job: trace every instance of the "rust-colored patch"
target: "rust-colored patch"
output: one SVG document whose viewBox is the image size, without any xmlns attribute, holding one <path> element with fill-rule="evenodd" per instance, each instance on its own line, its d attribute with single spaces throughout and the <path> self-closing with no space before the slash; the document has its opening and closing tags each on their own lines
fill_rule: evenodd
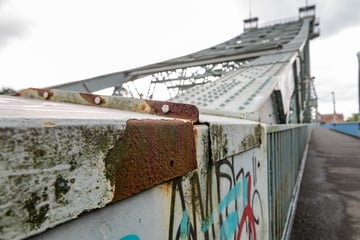
<svg viewBox="0 0 360 240">
<path fill-rule="evenodd" d="M 55 122 L 47 121 L 45 122 L 44 122 L 41 124 L 45 127 L 52 127 L 56 126 L 56 123 Z"/>
<path fill-rule="evenodd" d="M 152 109 L 151 108 L 145 101 L 141 100 L 134 100 L 134 105 L 131 108 L 132 112 L 133 111 L 144 113 L 147 113 L 154 114 Z M 135 101 L 136 101 L 138 102 L 135 103 Z M 141 103 L 138 103 L 139 102 Z"/>
<path fill-rule="evenodd" d="M 102 96 L 89 93 L 80 93 L 68 91 L 45 89 L 28 88 L 21 91 L 16 94 L 18 96 L 41 99 L 45 99 L 58 102 L 64 102 L 89 105 L 98 105 L 98 106 L 139 112 L 158 115 L 172 118 L 176 118 L 190 120 L 194 122 L 199 122 L 199 112 L 196 106 L 188 104 L 168 102 L 166 101 L 161 101 L 145 100 L 116 97 Z"/>
<path fill-rule="evenodd" d="M 117 201 L 149 188 L 177 177 L 197 168 L 196 154 L 192 123 L 179 120 L 128 120 L 124 135 L 108 153 L 105 159 L 107 174 L 115 188 L 113 201 Z"/>
<path fill-rule="evenodd" d="M 48 89 L 33 89 L 37 91 L 39 96 L 46 99 L 51 98 L 49 97 L 53 96 L 53 94 L 52 90 Z"/>
<path fill-rule="evenodd" d="M 154 111 L 154 113 L 158 115 L 176 118 L 186 119 L 191 120 L 195 122 L 199 122 L 199 112 L 196 106 L 188 104 L 176 103 L 171 102 L 161 101 L 146 100 L 147 104 L 149 104 Z M 164 111 L 164 106 L 165 106 L 168 111 Z"/>
<path fill-rule="evenodd" d="M 101 96 L 88 93 L 79 93 L 82 98 L 88 102 L 95 105 L 100 105 L 104 103 L 105 102 L 104 98 L 101 97 Z"/>
<path fill-rule="evenodd" d="M 20 91 L 15 94 L 14 95 L 14 96 L 18 96 L 25 97 L 43 99 L 47 99 L 51 98 L 54 94 L 53 90 L 49 89 L 28 88 L 27 88 Z"/>
<path fill-rule="evenodd" d="M 167 182 L 161 185 L 160 186 L 159 190 L 163 192 L 165 194 L 163 195 L 171 196 L 172 190 L 172 184 L 171 182 Z"/>
</svg>

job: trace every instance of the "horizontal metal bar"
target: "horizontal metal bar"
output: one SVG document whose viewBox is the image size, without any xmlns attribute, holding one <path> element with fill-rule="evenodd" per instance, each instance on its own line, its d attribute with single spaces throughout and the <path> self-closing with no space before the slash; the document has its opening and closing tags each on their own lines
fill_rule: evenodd
<svg viewBox="0 0 360 240">
<path fill-rule="evenodd" d="M 199 119 L 199 112 L 196 106 L 183 103 L 176 103 L 164 101 L 145 100 L 141 99 L 129 98 L 114 96 L 108 96 L 96 95 L 88 93 L 82 93 L 50 89 L 42 89 L 28 88 L 30 89 L 25 89 L 17 93 L 18 96 L 43 100 L 47 100 L 57 102 L 63 102 L 86 105 L 103 107 L 143 113 L 152 114 L 172 118 L 177 118 L 190 120 L 197 123 Z"/>
</svg>

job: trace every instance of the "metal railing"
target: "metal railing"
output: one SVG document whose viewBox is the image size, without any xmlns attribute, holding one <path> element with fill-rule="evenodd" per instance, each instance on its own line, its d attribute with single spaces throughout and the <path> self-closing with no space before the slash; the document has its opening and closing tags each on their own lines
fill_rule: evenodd
<svg viewBox="0 0 360 240">
<path fill-rule="evenodd" d="M 269 215 L 270 235 L 272 239 L 287 239 L 290 234 L 298 195 L 307 151 L 307 145 L 310 135 L 311 130 L 314 126 L 310 125 L 287 125 L 285 126 L 269 126 L 267 130 L 267 148 L 269 201 Z"/>
</svg>

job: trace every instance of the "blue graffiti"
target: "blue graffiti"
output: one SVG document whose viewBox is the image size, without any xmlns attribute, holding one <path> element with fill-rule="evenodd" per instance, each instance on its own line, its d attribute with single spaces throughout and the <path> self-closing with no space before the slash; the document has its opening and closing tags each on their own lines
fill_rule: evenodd
<svg viewBox="0 0 360 240">
<path fill-rule="evenodd" d="M 119 239 L 120 240 L 140 240 L 140 239 L 137 235 L 131 234 L 129 235 L 127 235 Z"/>
<path fill-rule="evenodd" d="M 243 190 L 242 194 L 243 196 L 242 195 L 243 203 L 243 207 L 244 209 L 247 204 L 247 193 L 248 183 L 248 179 L 245 177 L 242 182 L 243 184 L 243 186 L 242 190 Z"/>
<path fill-rule="evenodd" d="M 236 183 L 224 197 L 219 204 L 218 208 L 219 212 L 220 213 L 229 206 L 232 202 L 237 200 L 241 195 L 242 199 L 242 205 L 243 209 L 245 209 L 248 203 L 248 184 L 249 182 L 247 177 L 244 177 L 241 182 Z M 240 220 L 238 216 L 237 209 L 235 209 L 235 210 L 229 213 L 229 214 L 222 225 L 220 231 L 221 236 L 220 239 L 229 239 L 235 234 L 238 229 Z"/>
<path fill-rule="evenodd" d="M 221 227 L 220 231 L 221 237 L 220 239 L 230 239 L 231 236 L 236 232 L 239 221 L 238 215 L 236 211 L 232 211 L 228 216 Z"/>
<path fill-rule="evenodd" d="M 185 239 L 189 234 L 190 229 L 189 224 L 190 224 L 188 214 L 185 210 L 183 213 L 183 215 L 180 226 L 180 235 L 181 239 Z"/>
<path fill-rule="evenodd" d="M 203 221 L 202 222 L 201 227 L 201 231 L 203 232 L 207 232 L 209 230 L 210 224 L 211 226 L 214 222 L 214 216 L 212 212 L 210 215 L 210 218 Z"/>
<path fill-rule="evenodd" d="M 226 195 L 221 201 L 218 206 L 219 212 L 222 212 L 231 202 L 236 200 L 240 195 L 241 186 L 238 182 L 237 184 L 233 186 L 233 187 Z"/>
</svg>

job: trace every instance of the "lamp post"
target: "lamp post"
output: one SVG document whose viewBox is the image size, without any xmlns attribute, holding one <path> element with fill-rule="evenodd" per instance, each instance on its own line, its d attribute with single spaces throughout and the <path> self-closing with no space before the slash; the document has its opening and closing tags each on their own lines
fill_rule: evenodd
<svg viewBox="0 0 360 240">
<path fill-rule="evenodd" d="M 333 90 L 331 93 L 332 94 L 333 104 L 333 122 L 335 125 L 336 121 L 336 115 L 335 100 L 335 94 Z"/>
<path fill-rule="evenodd" d="M 357 53 L 357 54 L 359 66 L 358 75 L 358 103 L 359 105 L 358 104 L 359 109 L 358 114 L 358 121 L 360 121 L 360 52 Z M 359 130 L 360 128 L 360 123 L 359 125 Z"/>
</svg>

